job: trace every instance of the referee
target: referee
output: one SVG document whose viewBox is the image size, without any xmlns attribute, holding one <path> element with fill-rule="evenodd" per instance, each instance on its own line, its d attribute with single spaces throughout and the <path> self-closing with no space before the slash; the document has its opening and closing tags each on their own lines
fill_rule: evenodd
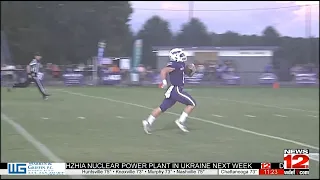
<svg viewBox="0 0 320 180">
<path fill-rule="evenodd" d="M 34 59 L 31 61 L 27 67 L 27 69 L 28 77 L 26 81 L 21 83 L 17 83 L 15 84 L 10 88 L 7 90 L 10 91 L 12 87 L 13 88 L 25 88 L 29 86 L 31 82 L 35 82 L 39 90 L 42 95 L 44 100 L 47 100 L 49 95 L 49 94 L 46 93 L 41 81 L 39 80 L 38 75 L 37 77 L 39 71 L 40 65 L 40 60 L 42 57 L 39 52 L 34 54 Z"/>
</svg>

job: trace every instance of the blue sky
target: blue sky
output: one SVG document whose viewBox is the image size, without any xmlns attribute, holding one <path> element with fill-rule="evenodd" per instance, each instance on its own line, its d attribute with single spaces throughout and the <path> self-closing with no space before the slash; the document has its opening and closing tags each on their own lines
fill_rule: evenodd
<svg viewBox="0 0 320 180">
<path fill-rule="evenodd" d="M 304 5 L 308 4 L 312 5 L 311 16 L 311 35 L 314 36 L 319 37 L 319 1 L 262 1 L 258 2 L 242 1 L 194 1 L 194 9 L 193 16 L 198 18 L 205 23 L 209 31 L 219 33 L 223 33 L 229 30 L 244 34 L 260 34 L 266 26 L 271 25 L 275 27 L 282 36 L 305 37 L 306 35 L 306 21 L 306 7 L 291 7 L 291 6 Z M 188 9 L 190 1 L 131 1 L 132 6 L 134 11 L 131 17 L 130 25 L 136 33 L 143 25 L 145 21 L 154 15 L 158 15 L 169 22 L 173 31 L 175 32 L 179 31 L 182 24 L 187 22 L 189 14 Z M 225 10 L 244 9 L 267 8 L 277 8 L 280 7 L 290 7 L 292 8 L 286 8 L 266 10 L 236 11 L 223 11 Z M 196 11 L 198 10 L 220 10 L 218 11 Z"/>
</svg>

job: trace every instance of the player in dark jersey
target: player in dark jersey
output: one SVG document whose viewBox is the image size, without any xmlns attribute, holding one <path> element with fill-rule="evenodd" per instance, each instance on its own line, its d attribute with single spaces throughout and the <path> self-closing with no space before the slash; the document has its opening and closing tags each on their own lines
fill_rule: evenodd
<svg viewBox="0 0 320 180">
<path fill-rule="evenodd" d="M 35 53 L 34 58 L 29 64 L 27 67 L 28 78 L 27 79 L 25 82 L 19 83 L 14 84 L 13 86 L 8 89 L 8 91 L 11 91 L 12 88 L 24 88 L 29 86 L 31 82 L 35 82 L 36 85 L 41 93 L 44 100 L 47 100 L 49 94 L 47 94 L 38 76 L 39 71 L 40 67 L 40 60 L 42 57 L 39 53 Z"/>
<path fill-rule="evenodd" d="M 188 116 L 196 106 L 196 102 L 187 92 L 183 91 L 184 81 L 185 69 L 188 68 L 185 64 L 185 61 L 187 61 L 187 57 L 183 50 L 178 48 L 173 48 L 169 53 L 170 61 L 165 68 L 161 69 L 161 75 L 162 81 L 161 88 L 167 88 L 167 83 L 166 78 L 168 73 L 171 85 L 167 90 L 165 94 L 165 98 L 160 106 L 153 110 L 151 114 L 147 120 L 143 120 L 142 122 L 144 130 L 147 134 L 150 134 L 150 129 L 152 125 L 155 120 L 160 114 L 173 106 L 177 102 L 179 102 L 186 105 L 186 107 L 179 118 L 175 122 L 180 129 L 185 132 L 189 132 L 185 125 L 185 121 Z M 195 74 L 195 67 L 189 75 Z"/>
</svg>

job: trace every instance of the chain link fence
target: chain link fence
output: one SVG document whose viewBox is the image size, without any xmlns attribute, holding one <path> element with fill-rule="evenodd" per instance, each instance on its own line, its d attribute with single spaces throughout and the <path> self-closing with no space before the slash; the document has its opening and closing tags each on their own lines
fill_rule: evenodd
<svg viewBox="0 0 320 180">
<path fill-rule="evenodd" d="M 67 65 L 65 66 L 59 66 L 48 68 L 43 68 L 39 76 L 44 84 L 47 86 L 128 86 L 132 85 L 145 86 L 156 86 L 161 82 L 159 70 L 151 69 L 147 69 L 141 72 L 133 73 L 128 70 L 114 70 L 109 67 L 99 67 L 96 74 L 91 66 L 86 66 L 80 67 L 76 65 Z M 187 86 L 217 86 L 221 85 L 232 86 L 265 86 L 272 85 L 276 82 L 278 82 L 282 85 L 295 86 L 318 86 L 319 78 L 318 73 L 306 72 L 297 72 L 291 74 L 291 78 L 287 81 L 281 81 L 277 75 L 282 72 L 272 73 L 274 72 L 241 72 L 227 71 L 211 70 L 209 71 L 203 70 L 196 73 L 191 77 L 185 77 L 185 82 Z M 24 81 L 26 80 L 27 76 L 24 66 L 16 66 L 15 69 L 8 69 L 2 68 L 1 75 L 1 84 L 4 86 L 13 82 Z"/>
</svg>

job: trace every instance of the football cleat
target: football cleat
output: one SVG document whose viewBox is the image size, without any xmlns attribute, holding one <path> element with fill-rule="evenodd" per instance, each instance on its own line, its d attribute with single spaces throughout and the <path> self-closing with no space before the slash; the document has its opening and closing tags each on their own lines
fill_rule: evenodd
<svg viewBox="0 0 320 180">
<path fill-rule="evenodd" d="M 142 122 L 143 126 L 143 128 L 146 134 L 152 134 L 150 133 L 151 127 L 151 126 L 147 120 L 143 120 Z"/>
<path fill-rule="evenodd" d="M 43 98 L 43 100 L 48 100 L 48 96 L 50 95 L 44 95 Z"/>
<path fill-rule="evenodd" d="M 175 121 L 175 122 L 178 127 L 184 132 L 189 132 L 185 125 L 178 120 Z"/>
</svg>

